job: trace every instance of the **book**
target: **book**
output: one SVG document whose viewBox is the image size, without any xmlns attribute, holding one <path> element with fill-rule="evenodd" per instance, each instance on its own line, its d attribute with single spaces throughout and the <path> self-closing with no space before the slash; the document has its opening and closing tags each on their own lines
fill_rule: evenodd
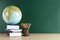
<svg viewBox="0 0 60 40">
<path fill-rule="evenodd" d="M 22 35 L 21 31 L 20 33 L 9 33 L 10 38 L 11 37 L 16 36 L 22 36 Z"/>
</svg>

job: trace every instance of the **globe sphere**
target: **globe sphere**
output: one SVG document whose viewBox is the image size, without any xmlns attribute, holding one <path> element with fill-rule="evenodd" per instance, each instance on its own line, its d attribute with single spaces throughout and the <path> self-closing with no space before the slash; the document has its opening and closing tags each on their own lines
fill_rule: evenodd
<svg viewBox="0 0 60 40">
<path fill-rule="evenodd" d="M 18 7 L 14 6 L 9 6 L 7 7 L 3 10 L 2 17 L 5 23 L 10 24 L 17 24 L 21 21 L 22 17 L 22 13 L 20 9 Z"/>
</svg>

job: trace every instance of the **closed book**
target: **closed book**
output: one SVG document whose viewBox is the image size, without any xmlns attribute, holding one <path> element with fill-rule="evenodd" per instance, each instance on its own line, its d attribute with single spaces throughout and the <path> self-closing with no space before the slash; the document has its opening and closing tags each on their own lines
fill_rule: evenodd
<svg viewBox="0 0 60 40">
<path fill-rule="evenodd" d="M 14 33 L 19 33 L 23 31 L 20 29 L 18 30 L 9 30 L 12 31 Z"/>
<path fill-rule="evenodd" d="M 17 32 L 15 31 L 21 32 L 22 30 L 21 29 L 15 30 L 17 29 L 12 29 L 9 31 L 13 31 Z"/>
<path fill-rule="evenodd" d="M 17 36 L 22 36 L 22 33 L 9 33 L 10 37 Z"/>
</svg>

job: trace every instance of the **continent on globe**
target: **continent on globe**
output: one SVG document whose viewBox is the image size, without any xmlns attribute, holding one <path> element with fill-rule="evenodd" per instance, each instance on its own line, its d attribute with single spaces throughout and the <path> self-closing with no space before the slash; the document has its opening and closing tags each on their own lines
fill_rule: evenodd
<svg viewBox="0 0 60 40">
<path fill-rule="evenodd" d="M 6 16 L 6 20 L 9 21 L 11 16 L 13 12 L 13 10 L 9 9 L 10 10 L 5 10 L 4 12 Z"/>
</svg>

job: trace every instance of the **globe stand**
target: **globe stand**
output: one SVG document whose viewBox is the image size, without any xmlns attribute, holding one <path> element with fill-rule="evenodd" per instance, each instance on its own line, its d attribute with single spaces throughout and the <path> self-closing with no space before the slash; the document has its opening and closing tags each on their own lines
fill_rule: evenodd
<svg viewBox="0 0 60 40">
<path fill-rule="evenodd" d="M 7 25 L 6 31 L 8 36 L 11 36 L 9 37 L 14 36 L 22 36 L 22 32 L 21 34 L 22 31 L 23 30 L 19 29 L 19 25 Z"/>
</svg>

